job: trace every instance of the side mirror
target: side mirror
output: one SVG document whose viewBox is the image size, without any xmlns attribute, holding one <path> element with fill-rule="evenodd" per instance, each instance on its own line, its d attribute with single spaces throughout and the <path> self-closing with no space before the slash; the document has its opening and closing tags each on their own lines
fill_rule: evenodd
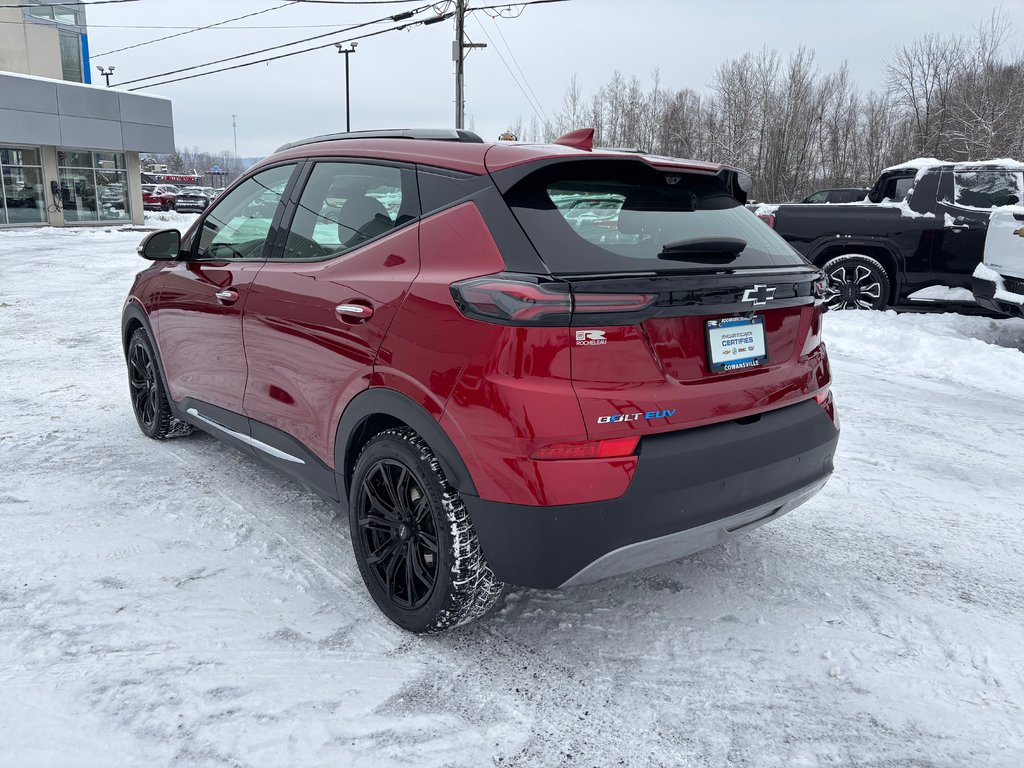
<svg viewBox="0 0 1024 768">
<path fill-rule="evenodd" d="M 146 236 L 137 249 L 138 254 L 143 258 L 154 261 L 175 260 L 179 258 L 181 235 L 177 229 L 167 229 L 154 232 Z"/>
</svg>

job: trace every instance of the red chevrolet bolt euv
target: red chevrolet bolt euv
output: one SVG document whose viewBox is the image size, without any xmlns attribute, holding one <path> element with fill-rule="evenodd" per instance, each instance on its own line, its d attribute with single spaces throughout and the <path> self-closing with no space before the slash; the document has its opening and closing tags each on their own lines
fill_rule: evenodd
<svg viewBox="0 0 1024 768">
<path fill-rule="evenodd" d="M 839 432 L 821 326 L 825 285 L 820 273 L 744 207 L 750 178 L 733 167 L 592 147 L 593 130 L 575 131 L 548 145 L 489 143 L 464 130 L 397 130 L 323 136 L 284 146 L 234 184 L 182 235 L 176 229 L 150 233 L 138 250 L 155 264 L 138 274 L 125 305 L 122 325 L 132 405 L 143 433 L 158 440 L 201 429 L 274 467 L 347 510 L 356 562 L 371 596 L 392 622 L 417 633 L 443 630 L 483 615 L 507 585 L 550 588 L 580 584 L 679 558 L 779 517 L 815 495 L 831 474 Z"/>
</svg>

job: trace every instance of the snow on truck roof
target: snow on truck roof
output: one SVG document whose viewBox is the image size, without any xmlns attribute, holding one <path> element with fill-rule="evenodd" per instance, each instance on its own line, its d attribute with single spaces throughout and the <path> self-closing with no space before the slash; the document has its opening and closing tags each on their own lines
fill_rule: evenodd
<svg viewBox="0 0 1024 768">
<path fill-rule="evenodd" d="M 1024 164 L 1020 161 L 1010 158 L 995 159 L 975 161 L 944 161 L 933 158 L 918 158 L 883 169 L 882 173 L 903 170 L 913 170 L 920 171 L 939 166 L 949 167 L 953 170 L 970 170 L 989 167 L 1019 169 L 1024 169 Z"/>
</svg>

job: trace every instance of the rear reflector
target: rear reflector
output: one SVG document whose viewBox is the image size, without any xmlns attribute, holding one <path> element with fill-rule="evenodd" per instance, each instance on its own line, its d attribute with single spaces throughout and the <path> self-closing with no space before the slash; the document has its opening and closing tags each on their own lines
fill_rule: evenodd
<svg viewBox="0 0 1024 768">
<path fill-rule="evenodd" d="M 625 437 L 606 440 L 582 443 L 560 443 L 549 445 L 534 452 L 530 458 L 536 460 L 591 459 L 598 458 L 613 458 L 633 456 L 640 437 Z"/>
<path fill-rule="evenodd" d="M 825 390 L 819 393 L 815 397 L 816 402 L 821 406 L 832 421 L 834 425 L 838 428 L 838 423 L 836 410 L 832 394 L 830 390 Z"/>
</svg>

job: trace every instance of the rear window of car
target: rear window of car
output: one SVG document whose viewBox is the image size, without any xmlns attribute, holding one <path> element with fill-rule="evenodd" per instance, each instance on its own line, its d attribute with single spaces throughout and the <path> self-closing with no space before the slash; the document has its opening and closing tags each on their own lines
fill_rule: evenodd
<svg viewBox="0 0 1024 768">
<path fill-rule="evenodd" d="M 656 272 L 707 269 L 709 265 L 738 268 L 805 265 L 806 261 L 784 240 L 730 195 L 721 177 L 690 172 L 660 170 L 636 160 L 582 160 L 546 165 L 522 179 L 505 193 L 505 199 L 551 271 L 566 274 L 613 272 Z M 731 258 L 718 259 L 663 253 L 663 247 L 679 242 L 708 238 L 740 238 L 747 246 Z"/>
</svg>

